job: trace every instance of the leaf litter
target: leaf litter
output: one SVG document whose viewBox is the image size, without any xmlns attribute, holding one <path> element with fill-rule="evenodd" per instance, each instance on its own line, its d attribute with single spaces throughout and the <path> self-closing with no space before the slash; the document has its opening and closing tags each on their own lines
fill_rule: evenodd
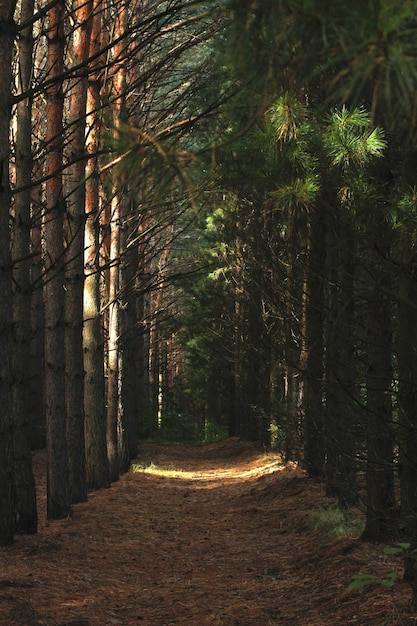
<svg viewBox="0 0 417 626">
<path fill-rule="evenodd" d="M 383 554 L 383 547 L 360 542 L 358 532 L 336 538 L 311 524 L 312 512 L 330 506 L 320 484 L 308 478 L 296 464 L 284 464 L 278 454 L 262 450 L 236 437 L 219 442 L 195 447 L 143 443 L 130 470 L 108 489 L 89 494 L 88 503 L 74 505 L 72 518 L 50 522 L 46 520 L 45 452 L 34 452 L 34 463 L 38 489 L 39 533 L 33 536 L 18 536 L 12 547 L 0 549 L 0 625 L 5 626 L 200 626 L 409 626 L 417 624 L 417 617 L 407 610 L 412 593 L 400 575 L 391 588 L 373 584 L 361 589 L 347 589 L 355 575 L 386 576 L 394 570 L 400 571 L 401 559 Z"/>
</svg>

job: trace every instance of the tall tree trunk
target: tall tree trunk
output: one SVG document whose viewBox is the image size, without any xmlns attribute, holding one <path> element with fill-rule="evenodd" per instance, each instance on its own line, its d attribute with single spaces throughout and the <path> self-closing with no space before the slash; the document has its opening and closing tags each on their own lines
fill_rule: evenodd
<svg viewBox="0 0 417 626">
<path fill-rule="evenodd" d="M 235 296 L 233 322 L 234 335 L 233 348 L 234 351 L 232 359 L 233 365 L 234 397 L 233 408 L 229 425 L 229 433 L 234 436 L 246 436 L 246 413 L 247 409 L 244 395 L 245 385 L 244 356 L 244 343 L 243 339 L 244 333 L 243 323 L 244 315 L 244 305 L 242 296 L 243 288 L 236 280 L 235 285 Z"/>
<path fill-rule="evenodd" d="M 12 312 L 12 291 L 9 222 L 10 201 L 11 203 L 9 180 L 9 158 L 10 152 L 9 137 L 11 110 L 11 71 L 13 43 L 15 28 L 13 17 L 16 2 L 10 0 L 6 0 L 0 4 L 0 283 L 1 287 L 0 310 L 0 402 L 1 406 L 0 419 L 0 545 L 5 546 L 13 543 L 14 525 L 14 516 L 12 494 L 11 418 L 12 410 L 12 364 L 11 360 Z"/>
<path fill-rule="evenodd" d="M 44 363 L 45 335 L 45 324 L 42 288 L 42 232 L 40 212 L 38 207 L 42 206 L 40 185 L 33 191 L 32 189 L 32 216 L 31 249 L 32 262 L 31 271 L 31 300 L 30 307 L 31 315 L 30 334 L 31 338 L 30 345 L 30 374 L 28 394 L 32 449 L 46 448 L 46 423 L 44 389 L 44 367 L 39 365 Z M 33 176 L 36 178 L 36 171 Z"/>
<path fill-rule="evenodd" d="M 109 302 L 108 313 L 108 343 L 107 396 L 107 452 L 109 463 L 111 480 L 116 481 L 119 477 L 119 462 L 118 429 L 119 407 L 119 302 L 118 298 L 119 284 L 120 224 L 120 213 L 119 196 L 114 196 L 112 204 L 110 227 L 111 232 L 110 253 L 110 263 L 108 293 Z"/>
<path fill-rule="evenodd" d="M 139 215 L 131 233 L 129 226 L 133 221 L 125 216 L 122 223 L 122 233 L 121 248 L 127 252 L 123 255 L 121 268 L 123 291 L 123 320 L 121 332 L 121 338 L 125 352 L 122 365 L 121 392 L 123 396 L 122 409 L 124 413 L 123 420 L 130 424 L 128 438 L 129 454 L 132 459 L 136 454 L 136 446 L 139 439 L 150 435 L 149 426 L 149 324 L 145 321 L 146 315 L 145 309 L 147 265 L 146 252 L 146 243 L 144 243 L 144 235 L 146 229 L 144 217 Z M 132 408 L 128 414 L 128 407 Z M 127 393 L 130 399 L 125 398 Z M 133 205 L 130 209 L 134 211 Z"/>
<path fill-rule="evenodd" d="M 60 1 L 49 10 L 48 49 L 47 65 L 49 78 L 53 80 L 47 92 L 46 163 L 46 208 L 44 218 L 44 239 L 45 243 L 44 268 L 45 340 L 45 392 L 47 435 L 47 513 L 49 519 L 58 519 L 66 517 L 70 514 L 70 503 L 66 430 L 65 385 L 65 317 L 63 225 L 64 207 L 61 172 L 63 161 L 62 133 L 63 105 L 62 81 L 64 46 L 64 24 L 65 4 Z"/>
<path fill-rule="evenodd" d="M 120 268 L 120 242 L 121 216 L 127 213 L 127 201 L 122 190 L 116 190 L 112 202 L 110 229 L 111 236 L 110 247 L 109 296 L 108 362 L 107 415 L 107 445 L 111 476 L 111 480 L 117 480 L 119 475 L 119 449 L 123 450 L 126 446 L 123 441 L 119 441 L 119 435 L 123 437 L 126 430 L 121 423 L 120 400 L 120 374 L 125 372 L 123 365 L 123 354 L 120 350 L 119 342 L 120 328 L 120 302 L 119 298 Z M 116 136 L 120 126 L 126 116 L 125 104 L 126 90 L 126 80 L 125 59 L 127 43 L 125 38 L 128 22 L 127 3 L 122 3 L 118 10 L 115 22 L 114 35 L 117 41 L 119 37 L 122 41 L 114 46 L 114 57 L 116 68 L 112 88 L 114 124 Z"/>
<path fill-rule="evenodd" d="M 417 406 L 417 275 L 416 269 L 417 258 L 413 256 L 404 268 L 400 277 L 400 289 L 398 327 L 398 374 L 399 382 L 398 405 L 399 472 L 401 503 L 401 511 L 405 532 L 405 540 L 410 543 L 414 551 L 417 547 Z M 413 591 L 413 604 L 417 607 L 417 571 L 415 567 L 415 559 L 413 555 L 405 560 L 405 568 L 404 577 L 412 583 Z"/>
<path fill-rule="evenodd" d="M 138 389 L 141 374 L 137 357 L 139 349 L 140 327 L 143 318 L 137 319 L 139 297 L 136 291 L 136 283 L 135 279 L 138 266 L 137 246 L 133 245 L 134 239 L 130 240 L 129 226 L 133 212 L 127 208 L 133 208 L 127 203 L 123 203 L 124 210 L 121 222 L 121 248 L 124 252 L 121 261 L 120 273 L 121 285 L 120 293 L 122 314 L 120 318 L 120 351 L 122 355 L 120 362 L 120 403 L 121 407 L 120 426 L 124 432 L 123 437 L 119 439 L 119 458 L 121 471 L 127 471 L 130 461 L 137 453 L 136 446 L 139 435 L 138 431 L 140 415 Z M 144 393 L 142 388 L 139 393 Z"/>
<path fill-rule="evenodd" d="M 162 385 L 162 378 L 164 363 L 164 330 L 161 326 L 161 315 L 164 309 L 164 294 L 166 287 L 165 276 L 166 278 L 166 267 L 170 252 L 170 241 L 172 233 L 166 234 L 167 240 L 160 257 L 157 262 L 156 289 L 152 302 L 152 330 L 150 340 L 150 359 L 152 376 L 151 385 L 152 401 L 157 430 L 160 436 L 162 433 L 163 423 L 164 413 L 163 415 L 164 391 Z"/>
<path fill-rule="evenodd" d="M 304 379 L 304 401 L 305 421 L 304 425 L 305 441 L 305 466 L 309 475 L 313 477 L 323 477 L 325 460 L 324 421 L 323 385 L 324 367 L 324 290 L 325 268 L 325 233 L 324 218 L 321 207 L 316 207 L 315 212 L 311 217 L 309 236 L 308 265 L 306 283 L 306 315 L 305 330 L 306 352 Z"/>
<path fill-rule="evenodd" d="M 29 418 L 30 414 L 29 404 L 30 362 L 29 358 L 31 335 L 31 261 L 30 257 L 31 203 L 32 151 L 31 139 L 32 119 L 32 100 L 29 96 L 17 104 L 16 118 L 16 187 L 25 189 L 16 195 L 15 204 L 15 222 L 12 251 L 14 264 L 13 279 L 14 286 L 13 319 L 14 336 L 13 357 L 13 434 L 16 529 L 18 533 L 35 533 L 37 529 L 37 508 L 35 483 L 33 475 Z M 20 94 L 29 89 L 31 83 L 33 43 L 32 25 L 21 32 L 18 43 L 19 55 L 18 88 Z M 34 6 L 33 0 L 24 0 L 21 5 L 20 20 L 23 24 L 32 17 Z"/>
<path fill-rule="evenodd" d="M 337 488 L 338 434 L 339 396 L 337 392 L 338 382 L 336 372 L 336 365 L 338 358 L 338 345 L 335 339 L 337 316 L 339 306 L 338 301 L 337 238 L 333 224 L 327 231 L 326 244 L 326 259 L 325 332 L 326 355 L 325 364 L 325 411 L 324 432 L 326 459 L 325 469 L 326 485 L 326 495 L 330 497 L 337 497 Z"/>
<path fill-rule="evenodd" d="M 326 413 L 324 430 L 326 449 L 326 487 L 328 496 L 338 498 L 339 505 L 343 508 L 357 503 L 356 450 L 354 427 L 357 408 L 355 397 L 354 336 L 354 293 L 353 258 L 355 251 L 351 248 L 354 237 L 348 225 L 344 223 L 344 216 L 340 213 L 328 229 L 327 244 L 326 273 L 328 284 L 327 300 L 326 337 Z M 350 233 L 351 242 L 348 238 Z"/>
<path fill-rule="evenodd" d="M 85 151 L 85 123 L 88 80 L 85 74 L 77 77 L 72 81 L 69 101 L 68 126 L 70 130 L 68 156 L 69 164 L 65 189 L 67 202 L 65 276 L 66 282 L 66 300 L 65 307 L 66 391 L 67 430 L 71 503 L 85 502 L 87 498 L 84 428 L 84 373 L 83 350 L 83 299 L 84 277 L 84 236 L 85 214 L 85 161 L 81 159 Z M 74 16 L 76 22 L 73 38 L 72 53 L 75 65 L 84 63 L 88 56 L 90 44 L 92 1 L 78 0 Z"/>
<path fill-rule="evenodd" d="M 160 424 L 158 414 L 158 400 L 159 378 L 159 362 L 160 358 L 159 351 L 159 336 L 158 325 L 152 314 L 149 325 L 148 373 L 148 405 L 149 409 L 148 416 L 150 432 L 159 435 Z M 150 308 L 155 311 L 154 301 L 155 299 L 155 294 L 150 294 Z"/>
<path fill-rule="evenodd" d="M 389 226 L 383 218 L 383 214 L 379 207 L 377 213 L 371 216 L 368 227 L 371 246 L 368 255 L 367 271 L 373 283 L 367 290 L 367 369 L 366 376 L 367 398 L 367 465 L 366 473 L 367 485 L 367 503 L 366 524 L 363 534 L 365 540 L 378 542 L 387 541 L 392 538 L 395 520 L 394 472 L 394 445 L 392 403 L 391 399 L 393 374 L 392 367 L 392 302 L 381 290 L 380 285 L 390 285 L 390 275 L 384 266 L 381 256 L 388 253 L 387 235 Z"/>
<path fill-rule="evenodd" d="M 137 236 L 139 241 L 138 247 L 134 254 L 137 259 L 134 265 L 134 271 L 137 275 L 135 282 L 135 287 L 137 291 L 135 294 L 135 305 L 133 314 L 136 319 L 135 345 L 132 347 L 135 364 L 136 382 L 135 402 L 137 406 L 136 421 L 136 431 L 138 434 L 138 438 L 146 436 L 147 432 L 149 437 L 149 417 L 150 413 L 149 394 L 149 366 L 150 326 L 146 319 L 146 302 L 147 296 L 145 287 L 147 271 L 146 246 L 142 240 L 146 231 L 146 221 L 139 216 L 138 232 Z M 131 440 L 130 447 L 134 443 Z"/>
<path fill-rule="evenodd" d="M 45 322 L 43 292 L 43 246 L 42 215 L 44 208 L 44 184 L 35 181 L 41 181 L 45 173 L 45 154 L 42 157 L 33 161 L 32 167 L 31 210 L 32 227 L 31 234 L 31 285 L 32 289 L 30 310 L 31 314 L 30 375 L 29 386 L 29 411 L 31 427 L 31 437 L 32 449 L 41 449 L 46 447 L 45 375 L 44 359 L 45 349 Z M 32 105 L 32 126 L 45 125 L 46 115 L 46 103 L 45 98 L 33 98 Z M 35 67 L 41 67 L 44 63 L 45 45 L 34 46 L 31 71 Z M 36 22 L 33 26 L 33 31 L 35 42 L 41 36 L 42 24 Z"/>
<path fill-rule="evenodd" d="M 271 433 L 271 447 L 274 449 L 278 449 L 279 443 L 279 432 L 281 399 L 282 375 L 279 359 L 279 349 L 276 340 L 272 339 L 271 356 L 271 360 L 269 382 L 270 405 L 269 418 Z"/>
<path fill-rule="evenodd" d="M 100 94 L 100 70 L 93 67 L 87 97 L 87 125 L 88 129 L 87 150 L 90 156 L 86 169 L 86 214 L 85 237 L 85 269 L 84 300 L 84 325 L 83 336 L 85 377 L 84 386 L 85 438 L 87 485 L 88 489 L 94 490 L 109 486 L 110 481 L 106 442 L 105 386 L 104 373 L 103 336 L 101 322 L 100 286 L 100 244 L 99 240 L 100 218 L 99 178 L 97 158 L 99 126 Z M 101 1 L 95 0 L 93 8 L 94 15 L 91 35 L 90 56 L 96 55 L 99 51 L 102 20 Z"/>
<path fill-rule="evenodd" d="M 301 285 L 305 283 L 304 269 L 299 267 L 300 263 L 300 240 L 306 236 L 306 224 L 300 211 L 300 215 L 291 207 L 286 217 L 288 221 L 287 233 L 284 244 L 286 248 L 284 292 L 285 312 L 284 331 L 285 335 L 284 344 L 284 386 L 285 408 L 284 440 L 285 456 L 288 460 L 298 458 L 299 454 L 300 406 L 300 398 L 303 392 L 300 374 L 300 364 L 303 357 L 301 346 L 293 338 L 301 336 L 302 312 L 305 299 Z"/>
<path fill-rule="evenodd" d="M 337 385 L 336 390 L 338 397 L 339 412 L 337 418 L 337 493 L 339 505 L 343 508 L 357 504 L 358 500 L 356 454 L 355 428 L 358 405 L 355 400 L 356 388 L 356 374 L 354 357 L 355 343 L 354 321 L 355 312 L 354 279 L 352 258 L 355 253 L 352 244 L 343 236 L 339 238 L 340 244 L 340 277 L 337 320 L 335 324 L 333 337 L 337 347 L 336 361 L 334 365 L 336 369 Z"/>
</svg>

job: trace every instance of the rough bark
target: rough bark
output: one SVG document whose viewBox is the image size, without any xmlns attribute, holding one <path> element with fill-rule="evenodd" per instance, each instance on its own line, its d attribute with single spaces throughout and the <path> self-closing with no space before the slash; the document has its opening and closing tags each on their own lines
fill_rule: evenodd
<svg viewBox="0 0 417 626">
<path fill-rule="evenodd" d="M 357 412 L 357 405 L 355 400 L 356 378 L 354 353 L 355 347 L 354 324 L 355 309 L 353 257 L 355 253 L 349 240 L 341 237 L 340 264 L 337 317 L 334 327 L 333 341 L 337 344 L 336 362 L 334 364 L 336 371 L 337 384 L 336 391 L 338 398 L 339 412 L 337 416 L 337 472 L 336 477 L 338 502 L 342 509 L 358 503 L 355 423 Z"/>
<path fill-rule="evenodd" d="M 84 385 L 85 436 L 87 489 L 94 490 L 109 486 L 110 482 L 106 443 L 106 424 L 103 337 L 101 322 L 99 241 L 100 215 L 99 180 L 97 157 L 99 125 L 98 111 L 100 110 L 100 70 L 93 67 L 87 95 L 87 151 L 90 155 L 86 169 L 86 209 L 85 242 L 84 322 L 83 331 L 84 361 L 85 378 Z M 98 54 L 100 44 L 101 16 L 100 0 L 93 2 L 93 19 L 90 49 L 90 56 Z"/>
<path fill-rule="evenodd" d="M 84 268 L 85 184 L 85 161 L 81 158 L 85 151 L 85 123 L 88 82 L 86 73 L 72 80 L 69 102 L 69 114 L 68 125 L 70 129 L 69 148 L 69 166 L 66 178 L 67 215 L 66 226 L 66 256 L 65 260 L 66 298 L 65 314 L 66 328 L 65 338 L 66 360 L 66 400 L 70 493 L 72 502 L 84 502 L 87 498 L 86 471 L 85 466 L 84 414 L 83 308 Z M 76 65 L 84 63 L 88 57 L 90 43 L 92 2 L 86 2 L 79 0 L 74 17 L 76 21 L 72 45 L 72 55 Z"/>
<path fill-rule="evenodd" d="M 110 470 L 110 477 L 112 481 L 118 480 L 119 474 L 118 420 L 119 416 L 119 302 L 118 298 L 119 286 L 120 224 L 120 198 L 115 196 L 112 206 L 111 224 L 110 263 L 108 293 L 109 303 L 107 377 L 107 426 L 106 430 L 107 448 Z"/>
<path fill-rule="evenodd" d="M 70 503 L 68 473 L 68 462 L 66 432 L 65 381 L 64 311 L 65 299 L 64 293 L 63 230 L 64 204 L 62 190 L 62 178 L 61 173 L 63 158 L 62 138 L 63 100 L 62 84 L 60 79 L 63 69 L 64 39 L 63 19 L 65 7 L 63 3 L 59 2 L 49 10 L 48 51 L 48 76 L 55 79 L 47 91 L 47 116 L 46 141 L 48 148 L 46 159 L 46 173 L 48 178 L 46 185 L 46 209 L 44 217 L 44 239 L 45 245 L 44 266 L 45 344 L 45 389 L 47 440 L 47 513 L 49 519 L 58 519 L 66 517 L 70 514 Z"/>
<path fill-rule="evenodd" d="M 46 447 L 46 422 L 44 392 L 44 368 L 38 365 L 44 362 L 45 334 L 45 324 L 42 288 L 42 258 L 41 254 L 42 236 L 41 219 L 39 213 L 39 208 L 42 204 L 39 197 L 41 191 L 39 186 L 32 194 L 33 201 L 32 210 L 31 255 L 32 260 L 31 271 L 31 284 L 32 288 L 30 309 L 31 313 L 30 336 L 30 376 L 28 393 L 29 397 L 29 412 L 31 428 L 31 443 L 32 449 L 40 449 Z M 36 178 L 36 172 L 33 177 Z"/>
<path fill-rule="evenodd" d="M 368 277 L 372 282 L 367 291 L 367 347 L 366 351 L 367 361 L 366 383 L 367 391 L 367 466 L 366 472 L 367 488 L 367 505 L 366 524 L 362 538 L 374 542 L 390 541 L 393 535 L 395 519 L 394 470 L 394 447 L 392 389 L 393 372 L 392 367 L 392 302 L 380 289 L 380 284 L 390 285 L 390 274 L 384 266 L 382 256 L 387 255 L 390 236 L 387 231 L 388 225 L 382 217 L 382 209 L 372 216 L 369 224 L 370 244 L 368 255 Z"/>
<path fill-rule="evenodd" d="M 119 452 L 127 448 L 123 440 L 126 431 L 121 422 L 122 415 L 120 406 L 120 375 L 125 373 L 123 362 L 124 355 L 120 348 L 119 340 L 120 334 L 120 301 L 119 297 L 120 277 L 120 260 L 121 248 L 120 243 L 121 216 L 127 213 L 126 206 L 127 200 L 124 196 L 123 190 L 115 188 L 115 194 L 112 202 L 110 228 L 110 265 L 108 290 L 109 300 L 108 357 L 107 419 L 107 446 L 111 477 L 112 481 L 118 479 L 120 468 Z M 114 56 L 116 67 L 112 90 L 114 123 L 116 138 L 118 129 L 126 116 L 125 104 L 126 92 L 126 72 L 124 62 L 126 51 L 126 42 L 124 38 L 128 24 L 127 4 L 123 3 L 120 7 L 115 22 L 115 37 L 122 41 L 114 46 Z"/>
<path fill-rule="evenodd" d="M 311 218 L 309 234 L 309 248 L 308 265 L 306 281 L 306 312 L 305 331 L 306 353 L 304 379 L 305 443 L 305 466 L 309 475 L 313 477 L 324 477 L 325 452 L 324 428 L 323 378 L 324 374 L 324 290 L 325 268 L 325 247 L 323 243 L 325 236 L 323 216 L 319 214 L 320 207 L 318 206 Z"/>
<path fill-rule="evenodd" d="M 138 390 L 140 386 L 141 374 L 137 357 L 139 348 L 140 335 L 139 326 L 142 320 L 137 318 L 139 296 L 136 292 L 136 283 L 135 278 L 138 267 L 138 254 L 137 246 L 130 245 L 129 228 L 131 213 L 128 209 L 129 203 L 124 203 L 125 210 L 122 216 L 121 233 L 121 247 L 124 251 L 120 269 L 121 289 L 120 293 L 122 314 L 120 318 L 120 352 L 122 356 L 119 366 L 120 374 L 120 390 L 121 404 L 120 426 L 123 430 L 123 436 L 119 438 L 119 452 L 120 468 L 122 472 L 128 469 L 129 462 L 137 453 L 136 445 L 139 438 L 139 431 L 140 409 Z M 139 392 L 143 394 L 143 388 Z"/>
<path fill-rule="evenodd" d="M 15 214 L 12 254 L 14 263 L 13 272 L 14 295 L 13 306 L 13 435 L 16 530 L 20 533 L 28 534 L 37 532 L 37 509 L 35 484 L 32 467 L 32 462 L 30 429 L 29 388 L 31 373 L 28 355 L 30 351 L 31 335 L 31 260 L 30 256 L 31 208 L 31 192 L 30 187 L 32 172 L 31 120 L 32 102 L 30 96 L 19 102 L 16 111 L 16 187 L 25 189 L 16 195 L 14 208 Z M 20 33 L 18 44 L 19 59 L 18 86 L 19 94 L 29 89 L 31 80 L 33 41 L 31 25 Z M 20 20 L 24 22 L 32 17 L 34 5 L 32 0 L 24 0 L 21 5 Z"/>
<path fill-rule="evenodd" d="M 0 5 L 0 283 L 1 287 L 0 310 L 0 480 L 0 545 L 5 546 L 13 543 L 14 523 L 12 494 L 11 453 L 12 372 L 11 351 L 12 317 L 12 292 L 9 224 L 10 197 L 9 174 L 9 137 L 11 106 L 11 70 L 13 42 L 15 29 L 13 19 L 15 5 L 13 1 L 4 0 Z"/>
<path fill-rule="evenodd" d="M 398 366 L 399 382 L 398 405 L 399 471 L 401 502 L 401 511 L 406 541 L 410 543 L 412 549 L 417 549 L 417 420 L 417 398 L 416 394 L 417 382 L 417 279 L 416 272 L 411 269 L 416 261 L 415 257 L 408 262 L 408 268 L 404 268 L 400 281 L 399 317 L 398 330 Z M 415 567 L 415 558 L 406 558 L 404 577 L 412 583 L 413 589 L 413 604 L 417 606 L 417 571 Z"/>
</svg>

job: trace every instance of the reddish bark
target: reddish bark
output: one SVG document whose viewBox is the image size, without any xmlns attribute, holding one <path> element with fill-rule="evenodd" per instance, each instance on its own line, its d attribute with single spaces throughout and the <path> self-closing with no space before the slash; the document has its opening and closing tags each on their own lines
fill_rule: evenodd
<svg viewBox="0 0 417 626">
<path fill-rule="evenodd" d="M 110 481 L 106 445 L 106 431 L 103 338 L 101 323 L 100 278 L 100 248 L 99 233 L 100 205 L 98 163 L 96 157 L 99 139 L 100 84 L 101 79 L 99 54 L 102 19 L 101 0 L 94 0 L 93 5 L 93 18 L 90 48 L 90 56 L 95 58 L 95 66 L 91 68 L 90 79 L 87 97 L 87 151 L 90 156 L 86 169 L 86 206 L 85 251 L 84 320 L 83 338 L 85 379 L 84 384 L 85 440 L 87 487 L 91 490 L 109 486 Z"/>
</svg>

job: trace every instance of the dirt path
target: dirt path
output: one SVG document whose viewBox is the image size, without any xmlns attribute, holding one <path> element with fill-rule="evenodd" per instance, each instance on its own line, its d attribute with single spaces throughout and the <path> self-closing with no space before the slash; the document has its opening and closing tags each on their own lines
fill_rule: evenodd
<svg viewBox="0 0 417 626">
<path fill-rule="evenodd" d="M 352 575 L 361 572 L 383 573 L 399 567 L 400 563 L 382 555 L 382 547 L 360 544 L 353 536 L 331 542 L 323 532 L 311 529 L 311 510 L 323 504 L 322 490 L 295 467 L 283 467 L 278 456 L 262 453 L 235 438 L 203 447 L 187 448 L 146 444 L 141 447 L 139 458 L 131 470 L 109 489 L 91 495 L 88 503 L 75 506 L 72 519 L 47 524 L 41 512 L 41 527 L 37 536 L 19 537 L 11 548 L 0 550 L 0 624 L 14 626 L 135 626 L 208 625 L 231 626 L 372 626 L 417 624 L 415 617 L 400 617 L 409 599 L 409 588 L 401 581 L 388 589 L 375 586 L 359 591 L 347 591 Z M 45 509 L 42 454 L 36 457 L 41 511 Z"/>
</svg>

